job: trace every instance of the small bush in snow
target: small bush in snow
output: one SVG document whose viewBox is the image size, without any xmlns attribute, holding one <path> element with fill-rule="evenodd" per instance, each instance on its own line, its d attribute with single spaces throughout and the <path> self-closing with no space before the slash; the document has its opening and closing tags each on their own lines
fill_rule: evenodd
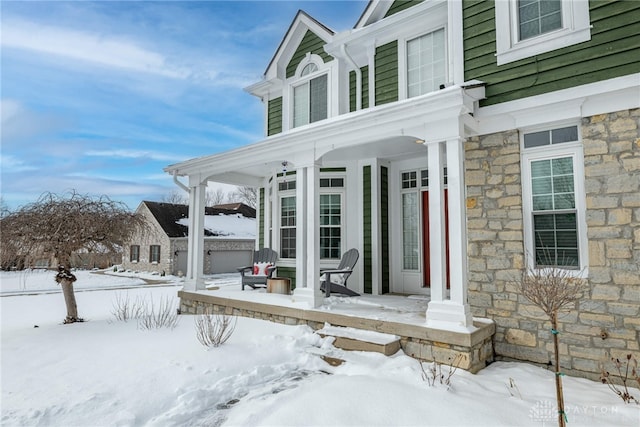
<svg viewBox="0 0 640 427">
<path fill-rule="evenodd" d="M 173 329 L 178 325 L 179 320 L 176 307 L 172 299 L 168 297 L 166 298 L 162 297 L 157 305 L 152 299 L 144 302 L 144 307 L 142 315 L 138 319 L 138 328 L 147 330 L 165 328 Z"/>
<path fill-rule="evenodd" d="M 640 404 L 639 400 L 630 394 L 627 383 L 629 380 L 637 382 L 640 388 L 640 371 L 638 371 L 638 363 L 636 358 L 631 354 L 626 354 L 626 360 L 621 361 L 619 358 L 611 358 L 611 361 L 615 370 L 616 371 L 612 374 L 603 367 L 601 373 L 601 381 L 605 384 L 626 403 L 636 402 L 636 404 Z M 621 385 L 615 384 L 617 383 L 621 383 Z"/>
<path fill-rule="evenodd" d="M 208 310 L 202 315 L 195 316 L 195 325 L 197 337 L 200 343 L 207 348 L 218 347 L 228 340 L 233 333 L 237 322 L 237 317 L 233 316 L 213 314 L 209 313 Z"/>
<path fill-rule="evenodd" d="M 424 363 L 420 362 L 420 366 L 422 370 L 422 379 L 427 382 L 430 387 L 434 386 L 438 383 L 442 385 L 446 385 L 447 389 L 451 388 L 451 384 L 452 378 L 459 366 L 465 356 L 459 353 L 448 366 L 446 374 L 442 368 L 442 364 L 434 361 L 425 369 Z"/>
<path fill-rule="evenodd" d="M 145 312 L 145 303 L 143 299 L 137 298 L 132 302 L 127 294 L 124 298 L 120 293 L 117 293 L 114 301 L 112 313 L 117 320 L 126 322 L 133 319 L 139 319 Z"/>
</svg>

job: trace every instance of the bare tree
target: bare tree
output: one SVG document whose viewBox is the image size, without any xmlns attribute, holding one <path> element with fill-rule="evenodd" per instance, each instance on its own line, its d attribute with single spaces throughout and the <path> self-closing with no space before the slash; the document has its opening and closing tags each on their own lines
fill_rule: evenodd
<svg viewBox="0 0 640 427">
<path fill-rule="evenodd" d="M 257 206 L 257 191 L 255 187 L 241 186 L 242 187 L 237 187 L 236 191 L 232 192 L 229 198 L 235 201 L 241 202 L 255 209 Z"/>
<path fill-rule="evenodd" d="M 73 191 L 63 195 L 45 193 L 35 202 L 20 208 L 1 220 L 3 247 L 6 241 L 10 243 L 17 256 L 24 256 L 35 253 L 50 253 L 56 258 L 58 265 L 58 272 L 55 278 L 62 288 L 67 310 L 66 324 L 83 320 L 78 317 L 73 285 L 76 279 L 70 270 L 71 255 L 75 252 L 82 249 L 92 252 L 99 250 L 118 251 L 124 242 L 138 229 L 145 227 L 142 217 L 130 211 L 123 203 L 114 201 L 106 196 L 93 197 Z"/>
<path fill-rule="evenodd" d="M 11 212 L 7 204 L 4 199 L 0 196 L 0 218 L 3 218 L 10 214 Z"/>
<path fill-rule="evenodd" d="M 218 188 L 214 190 L 212 189 L 207 189 L 205 199 L 205 205 L 210 207 L 225 203 L 227 199 L 227 195 L 222 188 Z"/>
<path fill-rule="evenodd" d="M 546 314 L 551 322 L 551 331 L 553 339 L 556 394 L 558 409 L 558 426 L 564 427 L 566 420 L 560 365 L 558 320 L 560 313 L 570 311 L 585 292 L 586 280 L 573 276 L 575 272 L 556 266 L 544 268 L 526 268 L 522 273 L 521 279 L 515 283 L 523 295 Z"/>
<path fill-rule="evenodd" d="M 162 197 L 162 202 L 167 203 L 176 204 L 180 204 L 184 205 L 189 203 L 188 193 L 178 190 L 172 190 L 167 194 Z"/>
</svg>

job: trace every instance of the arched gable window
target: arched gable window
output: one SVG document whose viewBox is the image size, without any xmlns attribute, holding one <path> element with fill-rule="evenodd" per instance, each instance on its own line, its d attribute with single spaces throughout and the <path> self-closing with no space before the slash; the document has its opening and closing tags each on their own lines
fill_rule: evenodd
<svg viewBox="0 0 640 427">
<path fill-rule="evenodd" d="M 327 72 L 320 69 L 315 61 L 309 60 L 307 64 L 301 67 L 298 76 L 300 80 L 293 86 L 293 127 L 301 126 L 321 120 L 326 119 L 328 115 L 328 76 Z"/>
</svg>

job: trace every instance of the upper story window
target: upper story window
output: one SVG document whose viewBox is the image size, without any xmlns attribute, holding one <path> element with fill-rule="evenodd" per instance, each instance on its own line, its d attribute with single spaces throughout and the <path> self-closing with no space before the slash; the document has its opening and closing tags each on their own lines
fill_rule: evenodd
<svg viewBox="0 0 640 427">
<path fill-rule="evenodd" d="M 562 28 L 562 17 L 561 0 L 518 0 L 517 6 L 518 12 L 519 40 L 523 40 Z"/>
<path fill-rule="evenodd" d="M 445 40 L 444 29 L 438 30 L 421 36 L 408 41 L 406 46 L 407 60 L 407 97 L 412 97 L 438 90 L 440 85 L 446 82 L 446 75 Z"/>
<path fill-rule="evenodd" d="M 320 72 L 317 64 L 310 62 L 303 67 L 299 75 L 301 81 L 293 87 L 293 127 L 301 126 L 321 120 L 326 119 L 328 115 L 328 75 Z"/>
<path fill-rule="evenodd" d="M 311 64 L 307 64 L 303 69 L 301 73 L 301 76 L 305 76 L 312 73 L 317 71 L 318 69 L 317 65 L 313 63 L 309 63 Z"/>
<path fill-rule="evenodd" d="M 497 64 L 500 65 L 537 55 L 543 53 L 590 40 L 589 2 L 584 0 L 504 0 L 495 2 L 496 30 Z"/>
</svg>

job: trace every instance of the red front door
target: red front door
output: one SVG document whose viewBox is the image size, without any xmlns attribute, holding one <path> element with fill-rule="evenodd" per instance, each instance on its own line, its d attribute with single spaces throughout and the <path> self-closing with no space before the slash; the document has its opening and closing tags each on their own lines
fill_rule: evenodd
<svg viewBox="0 0 640 427">
<path fill-rule="evenodd" d="M 430 287 L 431 280 L 430 275 L 430 261 L 429 228 L 429 202 L 428 191 L 422 191 L 422 198 L 423 246 L 423 287 Z M 446 270 L 447 290 L 450 286 L 450 264 L 449 255 L 448 204 L 448 190 L 444 189 L 445 225 L 446 262 Z"/>
</svg>

